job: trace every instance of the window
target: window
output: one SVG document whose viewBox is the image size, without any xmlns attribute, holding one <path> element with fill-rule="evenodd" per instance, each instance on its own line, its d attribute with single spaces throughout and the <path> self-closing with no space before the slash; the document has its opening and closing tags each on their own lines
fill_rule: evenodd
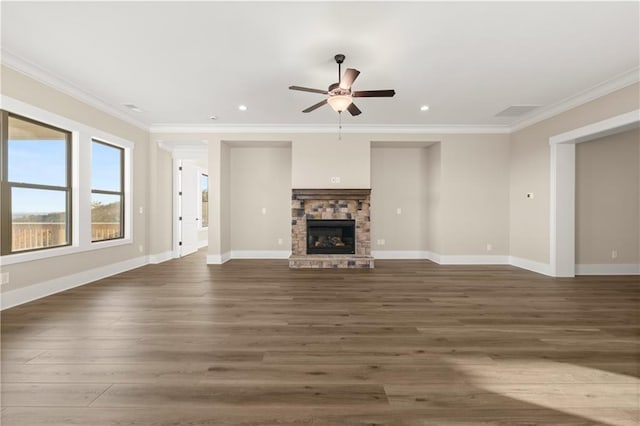
<svg viewBox="0 0 640 426">
<path fill-rule="evenodd" d="M 92 170 L 91 211 L 91 228 L 92 242 L 124 238 L 124 149 L 101 141 L 92 140 Z"/>
<path fill-rule="evenodd" d="M 201 201 L 201 225 L 204 229 L 208 227 L 208 175 L 204 174 L 201 174 L 200 179 Z"/>
<path fill-rule="evenodd" d="M 1 178 L 2 184 L 0 193 L 1 201 L 0 238 L 2 255 L 70 245 L 72 240 L 71 231 L 71 132 L 1 110 Z"/>
</svg>

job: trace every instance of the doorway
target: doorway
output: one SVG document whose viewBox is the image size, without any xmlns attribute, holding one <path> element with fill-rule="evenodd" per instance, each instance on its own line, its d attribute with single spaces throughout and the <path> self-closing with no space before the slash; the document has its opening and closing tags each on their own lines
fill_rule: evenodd
<svg viewBox="0 0 640 426">
<path fill-rule="evenodd" d="M 551 148 L 551 162 L 550 166 L 551 176 L 550 213 L 550 248 L 551 276 L 560 277 L 575 277 L 575 144 L 585 142 L 636 128 L 640 122 L 640 110 L 636 110 L 551 137 L 549 141 Z"/>
<path fill-rule="evenodd" d="M 175 169 L 174 182 L 176 182 L 174 200 L 174 249 L 175 257 L 182 257 L 196 252 L 201 246 L 201 240 L 200 235 L 203 228 L 202 223 L 203 219 L 202 214 L 203 209 L 201 198 L 202 191 L 201 186 L 203 170 L 192 162 L 184 160 L 176 160 L 174 165 Z"/>
</svg>

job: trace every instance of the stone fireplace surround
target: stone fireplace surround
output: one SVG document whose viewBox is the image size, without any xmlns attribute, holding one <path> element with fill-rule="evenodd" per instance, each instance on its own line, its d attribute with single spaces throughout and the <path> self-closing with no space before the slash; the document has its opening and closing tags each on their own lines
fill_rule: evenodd
<svg viewBox="0 0 640 426">
<path fill-rule="evenodd" d="M 370 189 L 292 189 L 292 254 L 289 259 L 289 268 L 374 268 L 374 260 L 371 254 L 370 213 Z M 356 247 L 355 254 L 313 254 L 308 256 L 307 251 L 306 219 L 338 219 L 342 220 L 353 219 L 356 223 Z"/>
</svg>

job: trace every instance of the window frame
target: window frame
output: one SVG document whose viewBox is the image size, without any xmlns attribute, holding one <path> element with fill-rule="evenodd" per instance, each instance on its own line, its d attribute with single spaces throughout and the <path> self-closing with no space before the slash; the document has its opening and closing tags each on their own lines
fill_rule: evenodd
<svg viewBox="0 0 640 426">
<path fill-rule="evenodd" d="M 73 177 L 73 154 L 72 131 L 19 114 L 2 109 L 0 113 L 0 135 L 1 139 L 0 172 L 1 187 L 0 191 L 1 211 L 0 228 L 2 235 L 0 239 L 0 255 L 4 256 L 45 251 L 72 246 L 74 234 L 73 229 L 74 219 L 73 210 L 74 204 Z M 65 155 L 66 186 L 49 185 L 9 181 L 8 171 L 9 165 L 8 147 L 9 141 L 9 118 L 20 120 L 65 134 L 66 156 Z M 66 243 L 48 247 L 42 247 L 13 251 L 12 192 L 12 188 L 35 189 L 65 192 L 65 229 Z"/>
<path fill-rule="evenodd" d="M 91 157 L 93 161 L 93 154 L 94 156 L 93 144 L 96 143 L 101 144 L 120 151 L 120 192 L 114 191 L 95 189 L 92 180 L 91 187 L 91 195 L 95 194 L 110 195 L 117 195 L 121 198 L 120 207 L 120 235 L 119 237 L 95 240 L 91 236 L 91 243 L 93 244 L 108 241 L 119 240 L 125 238 L 125 230 L 127 229 L 125 225 L 126 218 L 126 214 L 125 204 L 127 204 L 125 197 L 125 160 L 126 150 L 124 147 L 93 137 L 91 140 Z M 91 217 L 91 224 L 93 227 L 93 220 Z M 91 170 L 92 176 L 93 178 L 93 170 Z"/>
<path fill-rule="evenodd" d="M 16 253 L 8 255 L 0 255 L 0 266 L 18 264 L 26 262 L 82 253 L 110 248 L 127 250 L 126 254 L 137 261 L 142 258 L 142 245 L 137 252 L 133 250 L 135 231 L 133 206 L 136 201 L 134 181 L 136 177 L 134 166 L 136 144 L 132 141 L 97 128 L 89 124 L 74 120 L 9 96 L 0 94 L 0 103 L 2 110 L 63 129 L 70 129 L 72 136 L 72 161 L 71 165 L 73 185 L 72 200 L 72 244 L 68 246 L 57 246 L 50 249 Z M 91 190 L 90 186 L 91 176 L 91 142 L 94 138 L 107 141 L 125 149 L 125 206 L 125 222 L 124 239 L 112 240 L 91 243 L 91 219 L 90 204 Z M 143 199 L 138 199 L 141 215 L 145 204 Z"/>
</svg>

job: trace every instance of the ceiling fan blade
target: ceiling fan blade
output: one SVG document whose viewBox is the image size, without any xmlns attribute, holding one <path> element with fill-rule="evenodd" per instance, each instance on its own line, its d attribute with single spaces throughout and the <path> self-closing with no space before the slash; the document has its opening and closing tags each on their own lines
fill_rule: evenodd
<svg viewBox="0 0 640 426">
<path fill-rule="evenodd" d="M 351 103 L 348 107 L 347 109 L 352 116 L 356 116 L 360 114 L 361 114 L 362 111 L 353 103 Z"/>
<path fill-rule="evenodd" d="M 348 68 L 345 72 L 340 81 L 339 87 L 342 89 L 347 90 L 351 88 L 351 86 L 360 73 L 361 72 L 356 69 L 350 68 Z"/>
<path fill-rule="evenodd" d="M 303 113 L 307 113 L 312 111 L 326 104 L 327 104 L 327 99 L 325 99 L 309 107 L 302 111 Z"/>
<path fill-rule="evenodd" d="M 389 90 L 378 90 L 360 91 L 356 91 L 352 93 L 352 97 L 393 97 L 395 94 L 395 90 L 391 89 Z"/>
<path fill-rule="evenodd" d="M 328 94 L 328 91 L 324 90 L 309 88 L 297 86 L 289 86 L 290 91 L 291 90 L 295 90 L 308 92 L 324 94 Z"/>
</svg>

